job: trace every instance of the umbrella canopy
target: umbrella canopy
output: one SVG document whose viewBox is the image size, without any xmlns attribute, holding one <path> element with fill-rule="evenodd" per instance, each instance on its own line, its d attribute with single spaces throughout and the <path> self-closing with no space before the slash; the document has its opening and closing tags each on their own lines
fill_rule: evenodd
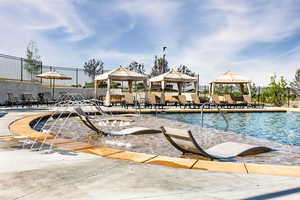
<svg viewBox="0 0 300 200">
<path fill-rule="evenodd" d="M 229 72 L 227 72 L 218 77 L 213 81 L 212 82 L 212 83 L 227 84 L 234 84 L 245 83 L 249 83 L 252 81 L 248 78 L 235 73 Z"/>
<path fill-rule="evenodd" d="M 197 77 L 193 77 L 180 72 L 175 71 L 177 70 L 172 69 L 172 70 L 163 74 L 153 77 L 150 80 L 149 78 L 149 82 L 160 82 L 164 81 L 169 82 L 174 82 L 176 83 L 181 82 L 186 83 L 193 82 L 197 81 Z"/>
<path fill-rule="evenodd" d="M 50 72 L 46 72 L 36 76 L 36 77 L 40 78 L 49 79 L 53 79 L 66 80 L 70 80 L 73 78 L 63 75 L 65 74 L 60 73 L 56 71 L 48 71 Z"/>
<path fill-rule="evenodd" d="M 63 75 L 65 74 L 60 73 L 56 71 L 48 71 L 50 72 L 46 72 L 36 76 L 37 77 L 45 79 L 53 79 L 52 90 L 52 94 L 53 100 L 54 98 L 55 79 L 64 80 L 70 80 L 73 78 Z"/>
<path fill-rule="evenodd" d="M 147 76 L 130 70 L 126 68 L 120 67 L 108 72 L 102 74 L 95 77 L 95 81 L 102 81 L 110 79 L 116 81 L 143 81 L 147 79 Z"/>
</svg>

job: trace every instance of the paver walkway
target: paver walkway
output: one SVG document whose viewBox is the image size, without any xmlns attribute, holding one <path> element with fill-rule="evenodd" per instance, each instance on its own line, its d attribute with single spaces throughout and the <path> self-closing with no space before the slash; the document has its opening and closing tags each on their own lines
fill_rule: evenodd
<svg viewBox="0 0 300 200">
<path fill-rule="evenodd" d="M 23 200 L 42 200 L 65 199 L 88 200 L 109 199 L 137 200 L 135 199 L 158 200 L 176 199 L 219 200 L 224 199 L 228 200 L 239 199 L 249 200 L 266 199 L 273 199 L 296 200 L 300 199 L 300 178 L 274 176 L 246 174 L 215 173 L 199 170 L 191 170 L 152 165 L 141 164 L 118 160 L 104 158 L 83 153 L 68 151 L 57 150 L 51 153 L 31 151 L 27 149 L 21 149 L 19 144 L 15 142 L 0 141 L 0 200 L 10 200 L 14 199 Z M 17 116 L 22 117 L 25 115 L 11 112 L 10 119 Z M 0 119 L 0 124 L 2 124 L 2 119 Z"/>
<path fill-rule="evenodd" d="M 75 152 L 75 153 L 63 151 L 47 154 L 40 152 L 32 152 L 28 150 L 9 148 L 8 143 L 0 143 L 0 200 L 7 200 L 15 199 L 28 200 L 76 199 L 83 200 L 89 199 L 93 200 L 104 199 L 122 199 L 126 200 L 143 199 L 152 200 L 160 199 L 164 200 L 171 199 L 201 199 L 205 200 L 236 199 L 274 199 L 300 199 L 300 178 L 259 175 L 250 175 L 219 173 L 214 173 L 198 170 L 190 170 L 153 165 L 139 164 L 125 161 L 102 158 L 101 157 Z"/>
</svg>

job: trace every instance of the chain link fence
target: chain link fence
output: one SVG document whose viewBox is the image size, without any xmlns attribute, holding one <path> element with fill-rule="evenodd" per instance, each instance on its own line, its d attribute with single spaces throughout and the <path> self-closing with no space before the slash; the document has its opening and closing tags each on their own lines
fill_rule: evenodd
<svg viewBox="0 0 300 200">
<path fill-rule="evenodd" d="M 25 67 L 29 65 L 29 60 L 19 57 L 12 56 L 8 55 L 0 54 L 0 80 L 26 81 L 35 82 L 40 82 L 44 85 L 50 85 L 51 80 L 37 78 L 36 75 L 45 72 L 52 71 L 56 71 L 72 78 L 72 80 L 55 80 L 56 87 L 83 87 L 87 83 L 91 82 L 91 79 L 84 73 L 83 68 L 73 67 L 75 68 L 67 67 L 47 66 L 40 63 L 35 72 L 36 73 L 31 72 Z"/>
</svg>

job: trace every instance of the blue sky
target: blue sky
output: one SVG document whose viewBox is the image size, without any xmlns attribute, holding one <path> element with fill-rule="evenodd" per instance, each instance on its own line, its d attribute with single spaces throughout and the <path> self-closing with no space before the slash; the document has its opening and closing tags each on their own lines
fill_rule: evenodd
<svg viewBox="0 0 300 200">
<path fill-rule="evenodd" d="M 23 56 L 27 45 L 30 40 L 36 41 L 40 51 L 41 58 L 45 64 L 70 67 L 81 67 L 84 62 L 91 58 L 101 58 L 107 69 L 118 67 L 119 65 L 126 66 L 134 60 L 145 64 L 146 70 L 150 71 L 153 64 L 154 55 L 162 55 L 162 47 L 167 46 L 167 57 L 170 67 L 176 67 L 183 63 L 200 75 L 201 83 L 205 84 L 220 74 L 229 70 L 250 77 L 258 86 L 267 84 L 271 75 L 275 74 L 284 76 L 288 79 L 293 79 L 295 71 L 300 65 L 300 0 L 166 0 L 20 0 L 16 1 L 6 0 L 0 0 L 0 34 L 1 38 L 0 53 L 19 56 Z"/>
</svg>

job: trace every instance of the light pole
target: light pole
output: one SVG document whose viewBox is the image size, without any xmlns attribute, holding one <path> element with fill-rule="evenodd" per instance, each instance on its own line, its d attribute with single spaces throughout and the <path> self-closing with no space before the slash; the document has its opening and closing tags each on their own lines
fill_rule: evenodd
<svg viewBox="0 0 300 200">
<path fill-rule="evenodd" d="M 165 65 L 166 63 L 165 57 L 166 55 L 166 51 L 167 47 L 165 45 L 163 48 L 163 66 L 164 64 L 163 73 L 167 72 L 165 71 L 166 67 Z"/>
</svg>

